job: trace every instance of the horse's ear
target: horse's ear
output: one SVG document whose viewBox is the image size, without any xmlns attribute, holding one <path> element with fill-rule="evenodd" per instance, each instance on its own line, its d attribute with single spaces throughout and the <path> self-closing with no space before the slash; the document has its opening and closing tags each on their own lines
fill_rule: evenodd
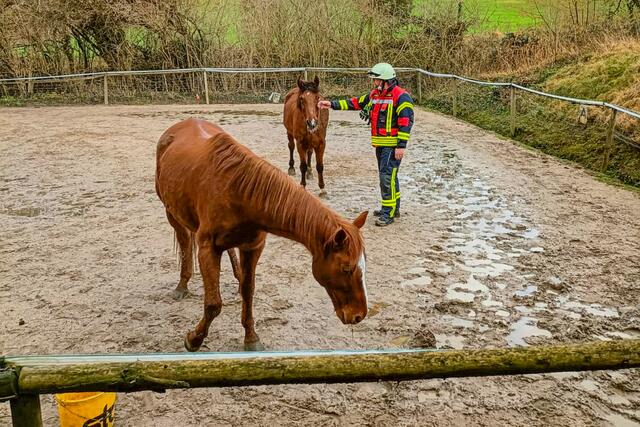
<svg viewBox="0 0 640 427">
<path fill-rule="evenodd" d="M 306 89 L 303 81 L 299 78 L 298 77 L 297 84 L 301 92 L 304 92 Z"/>
<path fill-rule="evenodd" d="M 316 75 L 314 79 L 314 82 L 316 89 L 319 88 L 319 77 Z"/>
<path fill-rule="evenodd" d="M 347 241 L 348 240 L 348 236 L 346 232 L 343 228 L 340 228 L 335 234 L 333 238 L 334 247 L 339 248 L 343 247 Z"/>
<path fill-rule="evenodd" d="M 368 210 L 360 213 L 358 217 L 353 221 L 353 223 L 358 229 L 362 228 L 365 223 L 368 214 Z"/>
<path fill-rule="evenodd" d="M 335 234 L 330 238 L 326 245 L 325 249 L 332 250 L 338 250 L 344 247 L 348 240 L 348 235 L 345 230 L 341 226 L 341 228 L 337 230 Z"/>
</svg>

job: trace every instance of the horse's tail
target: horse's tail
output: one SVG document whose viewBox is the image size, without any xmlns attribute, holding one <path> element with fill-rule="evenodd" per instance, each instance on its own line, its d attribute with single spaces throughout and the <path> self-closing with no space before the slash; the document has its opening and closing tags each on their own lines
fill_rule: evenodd
<svg viewBox="0 0 640 427">
<path fill-rule="evenodd" d="M 182 271 L 182 265 L 186 262 L 190 262 L 192 267 L 193 272 L 195 267 L 196 269 L 198 265 L 196 261 L 197 257 L 197 248 L 195 236 L 195 233 L 188 231 L 189 239 L 189 244 L 191 248 L 191 257 L 187 260 L 177 239 L 177 235 L 174 229 L 174 245 L 173 249 L 178 259 L 179 265 L 180 270 Z"/>
<path fill-rule="evenodd" d="M 155 184 L 156 192 L 161 200 L 162 200 L 158 187 L 158 182 L 160 174 L 160 160 L 162 156 L 174 139 L 174 134 L 165 132 L 160 138 L 157 145 L 156 154 L 156 167 Z"/>
<path fill-rule="evenodd" d="M 231 263 L 234 276 L 239 283 L 240 284 L 242 280 L 241 271 L 240 267 L 237 253 L 235 248 L 231 248 L 227 250 L 230 260 Z"/>
<path fill-rule="evenodd" d="M 174 232 L 174 252 L 178 258 L 180 270 L 182 269 L 182 263 L 187 262 L 192 262 L 192 271 L 198 267 L 197 258 L 197 247 L 195 239 L 195 233 L 189 232 L 190 243 L 191 247 L 192 255 L 190 259 L 185 259 L 185 254 L 183 254 L 177 239 L 175 231 Z M 234 276 L 240 285 L 241 280 L 242 280 L 239 260 L 236 248 L 231 248 L 227 250 L 229 256 Z"/>
</svg>

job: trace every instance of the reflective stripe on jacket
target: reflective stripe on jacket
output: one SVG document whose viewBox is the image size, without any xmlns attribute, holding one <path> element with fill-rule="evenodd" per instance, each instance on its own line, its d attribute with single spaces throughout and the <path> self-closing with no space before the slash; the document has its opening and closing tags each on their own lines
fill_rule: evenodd
<svg viewBox="0 0 640 427">
<path fill-rule="evenodd" d="M 379 91 L 375 89 L 368 94 L 360 97 L 331 101 L 332 108 L 336 110 L 363 110 L 370 110 L 371 136 L 372 146 L 385 146 L 405 148 L 408 142 L 414 120 L 413 101 L 408 92 L 394 83 L 384 91 Z"/>
</svg>

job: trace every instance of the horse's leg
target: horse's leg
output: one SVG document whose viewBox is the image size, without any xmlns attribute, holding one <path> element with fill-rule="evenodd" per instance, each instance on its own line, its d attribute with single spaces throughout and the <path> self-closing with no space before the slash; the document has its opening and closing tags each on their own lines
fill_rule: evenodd
<svg viewBox="0 0 640 427">
<path fill-rule="evenodd" d="M 194 330 L 187 333 L 185 340 L 185 348 L 189 351 L 197 351 L 208 334 L 209 327 L 214 318 L 218 316 L 222 307 L 222 303 L 219 284 L 220 266 L 221 258 L 223 251 L 214 246 L 210 236 L 203 233 L 197 233 L 196 238 L 198 249 L 198 260 L 204 286 L 204 313 L 202 318 Z"/>
<path fill-rule="evenodd" d="M 307 170 L 306 155 L 305 145 L 304 141 L 299 141 L 296 145 L 300 160 L 301 181 L 300 184 L 304 187 L 306 187 L 306 174 Z"/>
<path fill-rule="evenodd" d="M 291 176 L 295 176 L 295 170 L 294 166 L 295 164 L 294 160 L 293 153 L 295 146 L 295 141 L 292 134 L 288 133 L 287 132 L 288 142 L 288 146 L 290 154 L 289 165 L 288 174 Z"/>
<path fill-rule="evenodd" d="M 327 194 L 325 189 L 325 185 L 323 175 L 324 166 L 323 163 L 323 157 L 325 148 L 325 144 L 321 144 L 315 149 L 316 159 L 316 168 L 318 175 L 318 184 L 320 189 L 319 196 L 324 198 Z"/>
<path fill-rule="evenodd" d="M 180 282 L 172 293 L 174 299 L 179 300 L 184 298 L 188 292 L 187 284 L 193 273 L 193 245 L 192 234 L 174 218 L 172 214 L 168 211 L 165 211 L 169 222 L 175 231 L 175 236 L 179 246 L 180 266 Z"/>
<path fill-rule="evenodd" d="M 307 168 L 308 166 L 306 178 L 309 179 L 313 179 L 312 166 L 312 164 L 311 159 L 312 161 L 313 148 L 309 148 L 307 152 Z"/>
<path fill-rule="evenodd" d="M 263 237 L 262 242 L 255 248 L 240 251 L 240 261 L 242 269 L 242 279 L 240 287 L 240 292 L 243 300 L 241 321 L 245 330 L 244 351 L 260 351 L 264 349 L 254 328 L 253 307 L 253 298 L 255 286 L 255 271 L 258 260 L 264 248 L 265 242 Z"/>
</svg>

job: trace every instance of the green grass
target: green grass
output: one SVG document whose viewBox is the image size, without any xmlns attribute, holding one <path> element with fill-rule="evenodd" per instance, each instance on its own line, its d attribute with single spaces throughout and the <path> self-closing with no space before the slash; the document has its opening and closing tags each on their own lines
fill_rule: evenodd
<svg viewBox="0 0 640 427">
<path fill-rule="evenodd" d="M 640 150 L 625 144 L 619 139 L 615 139 L 612 147 L 607 147 L 606 142 L 607 123 L 610 113 L 608 109 L 589 107 L 589 122 L 585 126 L 577 123 L 579 107 L 573 104 L 555 101 L 517 91 L 518 107 L 516 122 L 516 134 L 512 139 L 560 158 L 575 162 L 593 171 L 600 179 L 616 181 L 640 188 Z M 613 49 L 603 54 L 594 54 L 536 71 L 537 75 L 527 75 L 526 79 L 545 91 L 572 97 L 609 101 L 639 111 L 640 103 L 636 93 L 640 85 L 640 50 L 636 44 Z M 485 88 L 461 83 L 458 98 L 458 116 L 462 119 L 510 138 L 510 115 L 508 90 Z M 424 104 L 428 107 L 448 114 L 452 114 L 453 87 L 439 82 L 437 87 L 422 92 L 429 94 Z M 619 115 L 616 130 L 640 146 L 640 121 Z M 521 76 L 510 76 L 515 81 L 519 81 Z M 604 162 L 610 148 L 608 165 Z"/>
<path fill-rule="evenodd" d="M 481 20 L 476 30 L 489 31 L 512 32 L 537 25 L 534 13 L 535 9 L 532 1 L 526 0 L 473 0 L 465 2 L 465 11 L 468 13 L 477 13 Z"/>
<path fill-rule="evenodd" d="M 512 32 L 537 25 L 535 17 L 535 8 L 532 0 L 463 0 L 463 6 L 462 10 L 465 17 L 478 18 L 479 22 L 471 30 L 472 32 L 497 31 L 505 33 Z M 429 10 L 431 0 L 414 0 L 414 9 L 419 10 L 424 9 Z M 455 15 L 457 12 L 457 0 L 450 0 L 446 4 L 447 9 Z"/>
</svg>

